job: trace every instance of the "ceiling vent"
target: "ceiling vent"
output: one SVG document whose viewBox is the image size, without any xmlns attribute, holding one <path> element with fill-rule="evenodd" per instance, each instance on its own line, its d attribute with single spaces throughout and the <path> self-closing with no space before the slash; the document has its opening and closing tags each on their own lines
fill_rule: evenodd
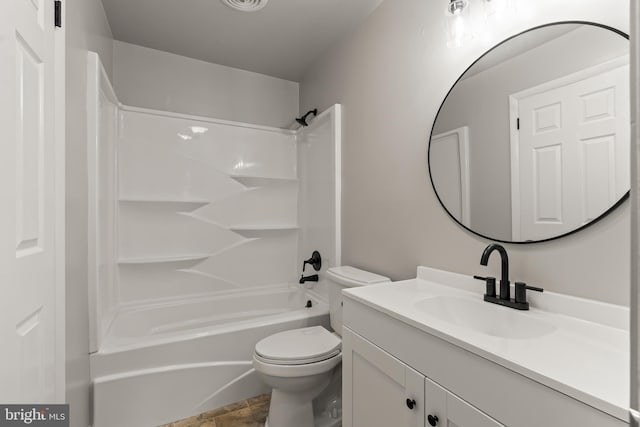
<svg viewBox="0 0 640 427">
<path fill-rule="evenodd" d="M 221 0 L 223 4 L 224 4 L 234 9 L 245 12 L 252 12 L 257 11 L 261 9 L 266 6 L 268 0 Z"/>
</svg>

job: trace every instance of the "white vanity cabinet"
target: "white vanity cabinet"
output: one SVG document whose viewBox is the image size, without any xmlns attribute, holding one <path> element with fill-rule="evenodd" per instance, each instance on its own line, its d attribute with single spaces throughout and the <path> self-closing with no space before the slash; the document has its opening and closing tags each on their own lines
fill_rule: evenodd
<svg viewBox="0 0 640 427">
<path fill-rule="evenodd" d="M 404 363 L 345 327 L 343 331 L 343 427 L 426 427 L 430 426 L 483 427 L 498 427 L 502 425 L 438 385 Z"/>
<path fill-rule="evenodd" d="M 446 332 L 412 319 L 422 319 L 416 302 L 441 290 L 433 284 L 408 281 L 390 285 L 370 286 L 344 292 L 343 323 L 343 426 L 351 427 L 430 427 L 429 416 L 438 417 L 437 426 L 454 427 L 574 427 L 628 427 L 625 391 L 625 362 L 619 349 L 593 345 L 581 347 L 577 336 L 572 336 L 568 326 L 552 341 L 553 345 L 562 346 L 565 340 L 574 347 L 540 348 L 529 341 L 484 340 L 494 344 L 491 351 L 504 351 L 500 344 L 512 352 L 521 349 L 536 356 L 525 358 L 546 361 L 548 366 L 572 370 L 573 375 L 565 376 L 557 369 L 552 370 L 555 376 L 546 377 L 480 348 L 485 342 L 479 339 L 476 347 L 459 338 L 455 343 L 450 336 L 463 328 L 447 330 L 443 321 L 438 325 Z M 579 323 L 590 331 L 593 341 L 600 335 L 621 335 L 615 329 L 600 327 L 594 323 Z M 561 382 L 557 378 L 569 378 L 587 389 L 589 393 Z M 580 347 L 579 359 L 566 356 Z M 407 404 L 407 400 L 416 402 L 411 410 Z M 468 334 L 470 341 L 480 335 Z M 613 396 L 612 400 L 602 400 L 607 395 Z"/>
</svg>

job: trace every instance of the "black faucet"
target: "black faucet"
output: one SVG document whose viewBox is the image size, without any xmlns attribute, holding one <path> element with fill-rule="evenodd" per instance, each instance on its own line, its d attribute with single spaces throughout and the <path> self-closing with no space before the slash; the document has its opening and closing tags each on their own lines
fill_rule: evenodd
<svg viewBox="0 0 640 427">
<path fill-rule="evenodd" d="M 302 275 L 299 281 L 300 284 L 304 284 L 306 282 L 318 282 L 319 278 L 320 277 L 316 274 L 314 275 L 306 276 Z"/>
<path fill-rule="evenodd" d="M 504 247 L 496 243 L 493 243 L 486 247 L 481 258 L 480 265 L 487 266 L 490 255 L 496 250 L 498 251 L 501 257 L 501 274 L 499 296 L 501 300 L 510 300 L 509 264 L 508 255 Z"/>
<path fill-rule="evenodd" d="M 319 271 L 320 270 L 322 265 L 322 261 L 320 253 L 317 251 L 313 251 L 312 256 L 312 257 L 308 259 L 303 262 L 303 271 L 304 273 L 307 264 L 311 265 L 314 269 L 315 271 Z"/>
<path fill-rule="evenodd" d="M 526 290 L 530 290 L 543 292 L 542 288 L 533 287 L 529 286 L 522 282 L 515 282 L 515 299 L 510 299 L 509 264 L 508 255 L 504 247 L 498 244 L 494 243 L 487 246 L 482 254 L 480 264 L 484 266 L 487 266 L 490 255 L 497 250 L 501 257 L 501 275 L 499 295 L 500 296 L 496 297 L 495 290 L 495 278 L 491 277 L 486 277 L 474 276 L 475 279 L 484 280 L 486 283 L 486 292 L 484 296 L 485 301 L 521 310 L 529 310 L 529 304 L 526 298 Z"/>
</svg>

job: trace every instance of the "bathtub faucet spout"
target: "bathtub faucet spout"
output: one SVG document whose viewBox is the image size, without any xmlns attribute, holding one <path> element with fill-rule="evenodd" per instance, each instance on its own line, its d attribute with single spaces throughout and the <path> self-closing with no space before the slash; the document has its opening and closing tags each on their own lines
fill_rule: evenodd
<svg viewBox="0 0 640 427">
<path fill-rule="evenodd" d="M 306 282 L 318 282 L 319 278 L 320 277 L 316 274 L 314 275 L 306 276 L 302 275 L 299 281 L 300 284 L 304 284 Z"/>
</svg>

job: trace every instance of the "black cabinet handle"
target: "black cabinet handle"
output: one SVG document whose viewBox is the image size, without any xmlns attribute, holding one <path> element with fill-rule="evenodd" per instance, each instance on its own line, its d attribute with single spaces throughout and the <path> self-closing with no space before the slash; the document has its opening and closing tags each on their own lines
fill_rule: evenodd
<svg viewBox="0 0 640 427">
<path fill-rule="evenodd" d="M 416 401 L 413 399 L 406 398 L 406 404 L 409 409 L 412 410 L 416 405 Z"/>
<path fill-rule="evenodd" d="M 429 415 L 428 415 L 427 419 L 430 425 L 435 427 L 437 424 L 439 420 L 437 416 Z"/>
</svg>

